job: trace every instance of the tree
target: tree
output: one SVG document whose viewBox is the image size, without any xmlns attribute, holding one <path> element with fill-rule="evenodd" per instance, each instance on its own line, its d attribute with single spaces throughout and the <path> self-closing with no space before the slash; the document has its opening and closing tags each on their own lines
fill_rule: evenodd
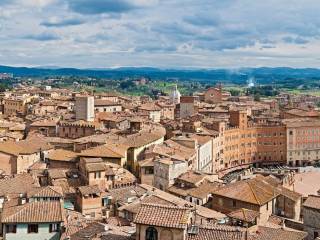
<svg viewBox="0 0 320 240">
<path fill-rule="evenodd" d="M 236 89 L 230 89 L 229 92 L 230 92 L 232 96 L 239 96 L 240 94 L 240 90 Z"/>
<path fill-rule="evenodd" d="M 134 82 L 130 81 L 124 81 L 120 83 L 120 88 L 123 89 L 127 89 L 134 86 L 135 85 Z"/>
<path fill-rule="evenodd" d="M 254 96 L 254 101 L 260 101 L 260 94 L 258 93 L 257 92 Z"/>
<path fill-rule="evenodd" d="M 2 83 L 0 83 L 0 92 L 5 92 L 8 87 L 8 86 Z"/>
</svg>

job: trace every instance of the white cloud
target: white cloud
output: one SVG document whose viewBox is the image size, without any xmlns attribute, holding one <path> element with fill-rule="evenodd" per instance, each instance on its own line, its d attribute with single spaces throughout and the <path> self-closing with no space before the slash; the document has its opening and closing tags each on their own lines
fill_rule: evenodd
<svg viewBox="0 0 320 240">
<path fill-rule="evenodd" d="M 56 0 L 20 0 L 21 4 L 28 6 L 37 7 L 41 7 L 39 8 L 45 7 L 56 2 Z"/>
<path fill-rule="evenodd" d="M 0 17 L 1 21 L 0 32 L 0 64 L 27 65 L 60 65 L 82 67 L 99 67 L 152 65 L 165 67 L 186 66 L 204 67 L 273 66 L 313 67 L 318 65 L 320 31 L 320 5 L 317 0 L 276 0 L 262 1 L 240 0 L 102 0 L 0 0 Z"/>
</svg>

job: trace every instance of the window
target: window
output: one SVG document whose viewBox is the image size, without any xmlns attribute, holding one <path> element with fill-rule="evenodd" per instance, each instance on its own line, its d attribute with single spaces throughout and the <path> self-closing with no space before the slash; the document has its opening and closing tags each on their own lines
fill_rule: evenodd
<svg viewBox="0 0 320 240">
<path fill-rule="evenodd" d="M 236 207 L 236 200 L 233 200 L 232 203 L 233 207 Z"/>
<path fill-rule="evenodd" d="M 38 233 L 38 224 L 28 224 L 28 233 Z"/>
<path fill-rule="evenodd" d="M 102 206 L 107 207 L 105 206 L 111 205 L 111 199 L 107 198 L 103 198 L 102 201 Z"/>
<path fill-rule="evenodd" d="M 16 233 L 17 229 L 17 226 L 13 224 L 9 224 L 11 225 L 6 225 L 6 233 Z"/>
<path fill-rule="evenodd" d="M 153 227 L 148 227 L 146 230 L 146 238 L 144 239 L 149 240 L 157 240 L 158 238 L 158 234 L 157 230 Z"/>
<path fill-rule="evenodd" d="M 145 173 L 146 175 L 153 174 L 154 174 L 154 169 L 151 167 L 145 169 Z"/>
<path fill-rule="evenodd" d="M 100 178 L 101 176 L 101 172 L 95 172 L 94 175 L 95 180 L 96 178 Z"/>
<path fill-rule="evenodd" d="M 49 231 L 50 233 L 55 232 L 59 232 L 60 228 L 60 224 L 56 223 L 52 224 L 50 224 L 49 227 Z"/>
</svg>

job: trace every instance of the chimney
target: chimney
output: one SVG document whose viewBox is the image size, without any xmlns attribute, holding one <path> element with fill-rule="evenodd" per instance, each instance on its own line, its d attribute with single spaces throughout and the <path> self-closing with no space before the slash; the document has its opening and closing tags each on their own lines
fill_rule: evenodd
<svg viewBox="0 0 320 240">
<path fill-rule="evenodd" d="M 281 228 L 282 229 L 284 230 L 285 228 L 285 219 L 282 219 Z"/>
<path fill-rule="evenodd" d="M 19 196 L 20 199 L 19 200 L 20 205 L 22 205 L 26 203 L 26 196 L 25 198 L 24 194 L 20 193 Z"/>
</svg>

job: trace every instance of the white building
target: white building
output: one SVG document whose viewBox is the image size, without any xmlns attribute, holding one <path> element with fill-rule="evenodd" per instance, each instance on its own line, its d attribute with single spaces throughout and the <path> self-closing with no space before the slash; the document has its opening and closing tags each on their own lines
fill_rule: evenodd
<svg viewBox="0 0 320 240">
<path fill-rule="evenodd" d="M 180 103 L 180 99 L 181 95 L 178 89 L 177 90 L 177 85 L 175 85 L 173 90 L 170 94 L 170 99 L 173 104 L 178 104 Z"/>
<path fill-rule="evenodd" d="M 183 161 L 167 158 L 160 158 L 162 159 L 157 159 L 154 163 L 154 186 L 159 189 L 165 191 L 171 186 L 174 184 L 175 179 L 181 175 L 183 173 L 187 172 L 188 170 L 188 163 L 187 161 Z"/>
</svg>

